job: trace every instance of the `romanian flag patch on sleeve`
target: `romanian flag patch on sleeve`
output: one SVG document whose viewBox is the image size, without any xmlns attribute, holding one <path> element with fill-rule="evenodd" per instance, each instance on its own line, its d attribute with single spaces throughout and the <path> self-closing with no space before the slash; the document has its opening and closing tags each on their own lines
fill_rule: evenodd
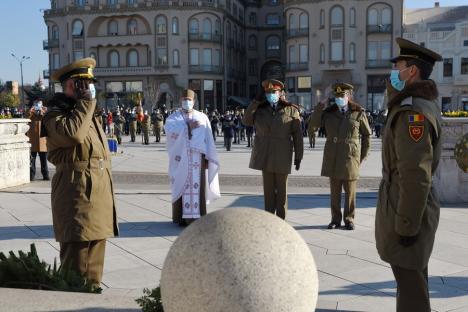
<svg viewBox="0 0 468 312">
<path fill-rule="evenodd" d="M 425 120 L 425 116 L 421 114 L 416 114 L 412 115 L 409 115 L 409 123 L 413 123 L 426 121 Z"/>
</svg>

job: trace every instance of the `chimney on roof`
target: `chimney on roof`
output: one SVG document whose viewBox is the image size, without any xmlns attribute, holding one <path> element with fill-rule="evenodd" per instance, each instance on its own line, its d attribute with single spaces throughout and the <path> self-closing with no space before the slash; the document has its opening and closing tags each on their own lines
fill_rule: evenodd
<svg viewBox="0 0 468 312">
<path fill-rule="evenodd" d="M 441 7 L 440 6 L 440 2 L 437 1 L 437 3 L 436 1 L 434 7 L 437 8 Z"/>
</svg>

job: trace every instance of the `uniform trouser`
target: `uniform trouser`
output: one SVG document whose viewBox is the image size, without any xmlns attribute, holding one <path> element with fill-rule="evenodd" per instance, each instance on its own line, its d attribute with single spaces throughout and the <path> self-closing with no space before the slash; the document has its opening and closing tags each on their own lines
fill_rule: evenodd
<svg viewBox="0 0 468 312">
<path fill-rule="evenodd" d="M 272 213 L 276 215 L 284 220 L 286 216 L 287 208 L 288 210 L 287 195 L 287 184 L 288 174 L 272 173 L 273 172 L 262 171 L 263 180 L 264 196 L 264 204 L 265 210 Z"/>
<path fill-rule="evenodd" d="M 239 132 L 236 128 L 234 131 L 234 144 L 239 143 Z"/>
<path fill-rule="evenodd" d="M 84 276 L 88 283 L 97 286 L 99 286 L 101 282 L 103 273 L 104 260 L 106 240 L 102 240 L 77 242 L 70 242 L 60 243 L 60 256 L 62 268 L 72 270 Z"/>
<path fill-rule="evenodd" d="M 315 146 L 316 140 L 315 135 L 311 135 L 310 137 L 309 135 L 309 141 L 310 147 L 315 148 Z"/>
<path fill-rule="evenodd" d="M 224 137 L 224 146 L 225 146 L 227 151 L 230 151 L 231 149 L 232 141 L 232 137 Z"/>
<path fill-rule="evenodd" d="M 145 145 L 149 144 L 149 129 L 144 129 L 142 130 L 143 132 L 144 144 L 147 144 Z"/>
<path fill-rule="evenodd" d="M 354 222 L 355 211 L 356 203 L 356 180 L 346 180 L 336 179 L 330 178 L 331 202 L 331 206 L 332 222 L 340 224 L 342 219 L 344 219 L 345 223 Z M 342 215 L 341 210 L 341 198 L 342 188 L 345 192 L 344 218 Z"/>
<path fill-rule="evenodd" d="M 131 142 L 135 142 L 136 138 L 136 130 L 131 128 L 130 130 Z"/>
<path fill-rule="evenodd" d="M 428 285 L 428 271 L 427 267 L 422 270 L 413 270 L 405 269 L 391 264 L 391 267 L 397 283 L 397 312 L 431 312 Z"/>
<path fill-rule="evenodd" d="M 156 142 L 160 142 L 161 136 L 161 128 L 159 127 L 153 127 L 153 131 L 156 138 Z"/>
<path fill-rule="evenodd" d="M 49 178 L 49 174 L 47 160 L 47 152 L 31 152 L 30 161 L 30 179 L 33 180 L 35 176 L 36 170 L 36 158 L 38 153 L 39 155 L 41 167 L 41 171 L 43 178 L 47 179 Z"/>
<path fill-rule="evenodd" d="M 213 128 L 212 129 L 212 134 L 214 141 L 216 141 L 217 129 Z"/>
<path fill-rule="evenodd" d="M 252 139 L 252 135 L 247 135 L 248 148 L 249 147 L 253 146 L 252 145 L 251 143 Z"/>
</svg>

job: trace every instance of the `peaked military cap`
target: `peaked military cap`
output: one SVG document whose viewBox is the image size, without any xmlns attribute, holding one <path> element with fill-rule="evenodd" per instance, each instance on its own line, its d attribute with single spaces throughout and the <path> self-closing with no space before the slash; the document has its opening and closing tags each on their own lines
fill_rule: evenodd
<svg viewBox="0 0 468 312">
<path fill-rule="evenodd" d="M 195 99 L 195 92 L 193 90 L 189 89 L 184 89 L 183 93 L 182 91 L 182 96 L 180 97 L 185 98 L 189 98 L 193 100 Z"/>
<path fill-rule="evenodd" d="M 344 95 L 346 91 L 353 91 L 354 89 L 353 85 L 346 83 L 336 83 L 335 85 L 334 83 L 332 90 L 335 96 L 342 96 Z"/>
<path fill-rule="evenodd" d="M 63 67 L 54 72 L 51 77 L 52 80 L 58 82 L 62 82 L 66 80 L 71 78 L 75 78 L 88 79 L 96 81 L 94 76 L 93 71 L 96 65 L 96 61 L 92 58 L 84 58 Z"/>
<path fill-rule="evenodd" d="M 431 50 L 421 46 L 411 41 L 401 38 L 396 38 L 396 41 L 400 48 L 400 55 L 390 60 L 392 63 L 396 63 L 398 60 L 407 59 L 414 59 L 421 60 L 434 66 L 435 62 L 442 61 L 442 56 L 435 52 Z"/>
<path fill-rule="evenodd" d="M 267 79 L 262 82 L 262 87 L 263 87 L 265 91 L 276 91 L 276 90 L 280 91 L 284 89 L 284 85 L 281 81 L 273 79 Z"/>
</svg>

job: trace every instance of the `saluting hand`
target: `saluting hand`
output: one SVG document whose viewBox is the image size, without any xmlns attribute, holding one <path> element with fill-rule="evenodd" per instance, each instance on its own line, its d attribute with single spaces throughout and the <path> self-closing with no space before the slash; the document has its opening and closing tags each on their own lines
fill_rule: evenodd
<svg viewBox="0 0 468 312">
<path fill-rule="evenodd" d="M 74 88 L 76 98 L 84 100 L 89 101 L 93 98 L 89 89 L 89 82 L 85 80 L 81 79 L 80 79 L 76 81 L 75 82 L 75 90 Z"/>
</svg>

